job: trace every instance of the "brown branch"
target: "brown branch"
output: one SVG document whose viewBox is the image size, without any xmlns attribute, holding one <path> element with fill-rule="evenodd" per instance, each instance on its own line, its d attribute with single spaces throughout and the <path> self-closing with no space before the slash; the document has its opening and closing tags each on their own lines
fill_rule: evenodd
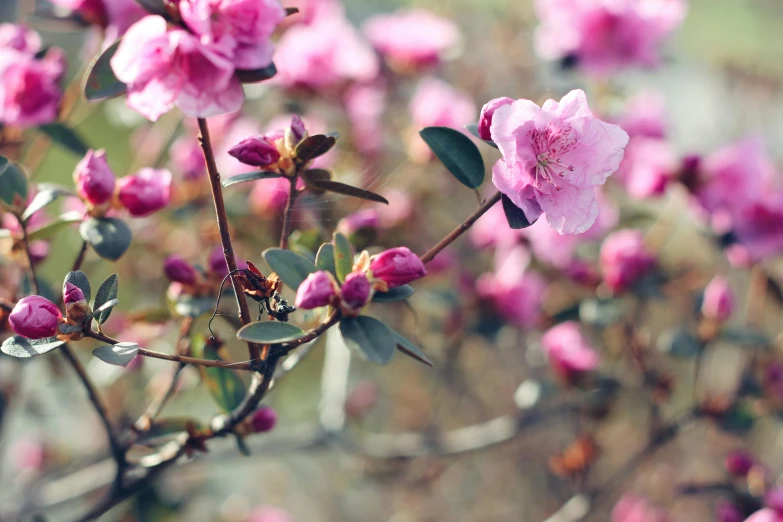
<svg viewBox="0 0 783 522">
<path fill-rule="evenodd" d="M 86 254 L 88 249 L 88 243 L 85 241 L 83 241 L 79 252 L 76 258 L 73 263 L 71 271 L 79 271 L 85 259 Z"/>
</svg>

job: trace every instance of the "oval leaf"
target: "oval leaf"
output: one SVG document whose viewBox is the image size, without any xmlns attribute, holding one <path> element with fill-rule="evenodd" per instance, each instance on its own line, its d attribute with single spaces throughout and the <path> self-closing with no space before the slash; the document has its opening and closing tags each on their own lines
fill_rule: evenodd
<svg viewBox="0 0 783 522">
<path fill-rule="evenodd" d="M 28 240 L 51 239 L 58 235 L 62 230 L 73 224 L 82 222 L 84 218 L 83 214 L 77 211 L 73 211 L 61 215 L 54 221 L 40 227 L 31 230 L 28 234 Z"/>
<path fill-rule="evenodd" d="M 336 141 L 335 136 L 319 135 L 314 135 L 308 137 L 303 140 L 296 146 L 295 153 L 296 158 L 302 163 L 304 163 L 320 156 L 326 153 L 335 145 Z"/>
<path fill-rule="evenodd" d="M 339 182 L 326 180 L 322 181 L 309 181 L 312 185 L 321 190 L 340 194 L 376 202 L 387 204 L 389 204 L 388 200 L 382 196 L 366 190 Z"/>
<path fill-rule="evenodd" d="M 398 349 L 406 355 L 432 368 L 433 364 L 417 346 L 397 332 L 396 331 L 392 331 L 394 335 L 394 340 Z"/>
<path fill-rule="evenodd" d="M 472 189 L 480 187 L 484 180 L 485 170 L 483 159 L 475 143 L 461 132 L 447 127 L 428 127 L 420 131 L 420 135 L 430 148 L 452 174 L 464 185 Z"/>
<path fill-rule="evenodd" d="M 483 142 L 497 149 L 498 147 L 493 141 L 489 140 L 485 140 L 480 137 L 478 130 L 478 125 L 474 123 L 465 126 L 465 129 L 472 135 L 479 139 Z"/>
<path fill-rule="evenodd" d="M 222 179 L 221 184 L 225 187 L 229 187 L 237 184 L 254 181 L 262 179 L 270 179 L 283 177 L 282 174 L 264 171 L 260 171 L 256 172 L 253 172 L 241 174 Z"/>
<path fill-rule="evenodd" d="M 270 65 L 262 68 L 249 70 L 247 69 L 236 69 L 235 73 L 241 83 L 255 83 L 270 79 L 276 75 L 278 71 L 274 63 L 270 63 Z"/>
<path fill-rule="evenodd" d="M 51 123 L 53 124 L 42 125 L 37 128 L 50 137 L 52 141 L 79 156 L 83 156 L 88 152 L 89 148 L 81 136 L 75 130 L 68 127 L 62 123 Z"/>
<path fill-rule="evenodd" d="M 116 52 L 122 40 L 118 40 L 110 46 L 90 64 L 83 87 L 83 91 L 85 98 L 89 101 L 96 101 L 121 95 L 126 92 L 126 85 L 117 79 L 110 65 L 110 61 Z"/>
<path fill-rule="evenodd" d="M 355 351 L 373 363 L 384 365 L 390 362 L 394 354 L 396 347 L 395 333 L 380 321 L 368 316 L 356 316 L 342 319 L 339 324 L 339 330 L 347 346 Z"/>
<path fill-rule="evenodd" d="M 257 322 L 249 324 L 240 329 L 236 334 L 237 338 L 246 341 L 262 344 L 275 344 L 292 341 L 305 336 L 306 332 L 294 325 L 288 323 L 277 321 L 268 321 L 266 322 Z"/>
<path fill-rule="evenodd" d="M 105 362 L 110 364 L 124 367 L 128 365 L 139 352 L 139 345 L 131 342 L 122 342 L 112 346 L 110 345 L 100 347 L 93 350 L 93 355 Z"/>
<path fill-rule="evenodd" d="M 106 304 L 117 299 L 118 293 L 118 274 L 112 274 L 102 283 L 97 291 L 93 307 L 96 311 Z M 100 311 L 96 317 L 99 324 L 103 324 L 109 317 L 112 311 L 113 305 Z"/>
<path fill-rule="evenodd" d="M 199 367 L 203 379 L 212 397 L 224 411 L 230 412 L 242 403 L 246 392 L 245 386 L 236 371 L 226 368 Z M 198 334 L 192 337 L 191 348 L 195 357 L 211 360 L 223 360 L 214 344 L 207 341 L 205 336 Z"/>
<path fill-rule="evenodd" d="M 324 243 L 319 249 L 317 253 L 315 263 L 318 270 L 328 271 L 329 272 L 336 276 L 335 260 L 334 253 L 334 245 L 331 243 Z"/>
<path fill-rule="evenodd" d="M 339 232 L 335 232 L 333 236 L 334 254 L 334 261 L 336 274 L 340 282 L 344 281 L 346 276 L 351 273 L 353 266 L 353 250 L 349 241 L 345 235 Z"/>
<path fill-rule="evenodd" d="M 391 302 L 403 300 L 409 298 L 414 292 L 414 288 L 409 285 L 403 285 L 384 292 L 376 292 L 373 296 L 373 302 Z"/>
<path fill-rule="evenodd" d="M 12 336 L 4 341 L 0 349 L 4 353 L 10 356 L 18 358 L 29 358 L 44 354 L 57 348 L 65 343 L 54 337 L 42 339 L 30 339 L 20 336 Z"/>
<path fill-rule="evenodd" d="M 262 255 L 275 273 L 279 276 L 283 283 L 289 286 L 293 289 L 297 289 L 307 276 L 312 273 L 317 271 L 316 267 L 310 260 L 303 256 L 287 250 L 276 248 L 271 248 L 264 251 Z"/>
<path fill-rule="evenodd" d="M 36 212 L 57 200 L 62 193 L 62 192 L 56 189 L 45 189 L 39 191 L 27 207 L 22 215 L 22 220 L 26 221 Z"/>
<path fill-rule="evenodd" d="M 85 297 L 85 300 L 89 302 L 91 297 L 91 286 L 87 277 L 82 271 L 72 271 L 67 274 L 63 283 L 63 290 L 67 282 L 79 288 L 83 293 Z"/>
<path fill-rule="evenodd" d="M 129 228 L 122 220 L 115 218 L 89 218 L 84 221 L 80 227 L 80 232 L 81 236 L 87 243 L 91 245 L 98 255 L 108 260 L 115 261 L 119 259 L 127 250 L 131 243 L 132 238 L 132 234 Z"/>
<path fill-rule="evenodd" d="M 506 216 L 509 226 L 513 229 L 524 229 L 536 222 L 530 223 L 522 209 L 518 207 L 506 196 L 502 194 L 501 199 L 504 212 Z"/>
<path fill-rule="evenodd" d="M 29 189 L 27 178 L 23 171 L 17 164 L 0 155 L 0 200 L 9 207 L 21 207 L 26 203 Z"/>
</svg>

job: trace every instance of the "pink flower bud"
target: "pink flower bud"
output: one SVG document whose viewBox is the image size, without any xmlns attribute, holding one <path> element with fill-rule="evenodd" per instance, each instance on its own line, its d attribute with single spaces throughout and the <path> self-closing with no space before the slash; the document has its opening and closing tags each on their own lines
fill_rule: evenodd
<svg viewBox="0 0 783 522">
<path fill-rule="evenodd" d="M 277 422 L 277 415 L 275 410 L 270 407 L 262 406 L 254 412 L 251 421 L 251 426 L 254 433 L 262 433 L 270 431 L 274 428 Z"/>
<path fill-rule="evenodd" d="M 724 277 L 716 276 L 705 288 L 701 310 L 705 317 L 719 321 L 726 321 L 730 316 L 734 307 L 734 297 L 728 282 Z"/>
<path fill-rule="evenodd" d="M 280 158 L 280 154 L 274 144 L 265 137 L 259 135 L 246 138 L 230 149 L 228 154 L 245 164 L 257 167 L 266 167 L 275 164 Z"/>
<path fill-rule="evenodd" d="M 755 464 L 755 459 L 751 454 L 745 451 L 739 450 L 737 451 L 733 451 L 726 456 L 724 460 L 724 465 L 728 473 L 734 476 L 741 477 L 745 477 Z"/>
<path fill-rule="evenodd" d="M 307 134 L 307 131 L 304 123 L 300 116 L 294 115 L 292 118 L 290 129 L 291 129 L 292 137 L 295 143 L 297 144 L 303 140 Z"/>
<path fill-rule="evenodd" d="M 541 340 L 543 347 L 549 358 L 550 363 L 557 373 L 569 381 L 576 376 L 594 369 L 598 366 L 600 358 L 598 354 L 582 335 L 577 322 L 565 322 L 553 327 L 545 333 Z"/>
<path fill-rule="evenodd" d="M 359 310 L 370 301 L 372 287 L 366 275 L 362 272 L 353 272 L 346 277 L 342 287 L 342 293 L 343 301 L 351 310 Z"/>
<path fill-rule="evenodd" d="M 333 303 L 337 294 L 337 285 L 331 273 L 324 271 L 320 271 L 311 274 L 302 282 L 297 291 L 295 302 L 296 307 L 307 310 L 326 306 Z"/>
<path fill-rule="evenodd" d="M 629 289 L 655 265 L 655 258 L 645 247 L 642 233 L 638 230 L 626 229 L 615 232 L 606 238 L 601 248 L 600 255 L 600 261 L 605 283 L 613 292 L 617 292 Z"/>
<path fill-rule="evenodd" d="M 501 97 L 490 101 L 486 104 L 482 108 L 478 125 L 478 132 L 481 139 L 488 141 L 492 141 L 490 131 L 493 115 L 497 109 L 506 105 L 512 104 L 514 100 L 507 97 Z"/>
<path fill-rule="evenodd" d="M 385 251 L 378 255 L 373 257 L 370 266 L 373 276 L 377 279 L 384 281 L 390 289 L 407 284 L 426 275 L 427 271 L 423 263 L 418 256 L 413 253 L 406 247 L 397 247 Z"/>
<path fill-rule="evenodd" d="M 119 188 L 118 197 L 121 203 L 133 217 L 141 217 L 149 215 L 161 209 L 169 203 L 171 196 L 171 185 L 172 175 L 167 169 L 161 169 L 144 168 L 136 174 L 122 178 L 119 182 Z"/>
<path fill-rule="evenodd" d="M 38 339 L 51 337 L 57 334 L 58 322 L 62 315 L 58 307 L 50 301 L 40 296 L 35 295 L 22 298 L 13 309 L 8 318 L 9 323 L 14 332 L 22 336 L 32 339 Z"/>
<path fill-rule="evenodd" d="M 101 150 L 97 151 L 90 150 L 86 155 L 77 165 L 73 175 L 77 191 L 81 197 L 85 199 L 92 205 L 100 205 L 106 203 L 113 197 L 116 184 L 116 179 L 106 160 L 105 151 Z"/>
<path fill-rule="evenodd" d="M 66 283 L 63 292 L 63 298 L 66 305 L 73 303 L 79 302 L 86 301 L 85 296 L 82 290 L 78 287 L 70 283 Z"/>
<path fill-rule="evenodd" d="M 178 256 L 169 256 L 164 263 L 164 272 L 166 276 L 170 281 L 188 285 L 192 285 L 196 283 L 198 276 L 198 274 L 195 268 L 182 258 Z"/>
</svg>

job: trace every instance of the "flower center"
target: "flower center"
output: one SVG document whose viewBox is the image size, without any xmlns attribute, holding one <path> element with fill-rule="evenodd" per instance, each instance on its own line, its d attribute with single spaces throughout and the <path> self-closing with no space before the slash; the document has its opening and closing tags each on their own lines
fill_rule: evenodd
<svg viewBox="0 0 783 522">
<path fill-rule="evenodd" d="M 573 166 L 562 163 L 559 159 L 560 155 L 572 149 L 578 141 L 567 128 L 563 129 L 555 129 L 548 127 L 543 129 L 533 129 L 530 134 L 536 155 L 535 176 L 535 186 L 540 189 L 544 180 L 558 191 L 562 189 L 555 182 L 555 177 L 565 177 L 565 171 L 573 172 Z"/>
<path fill-rule="evenodd" d="M 563 164 L 558 159 L 553 156 L 553 150 L 536 155 L 537 163 L 535 167 L 536 177 L 535 186 L 540 189 L 542 185 L 541 179 L 553 186 L 559 191 L 562 188 L 555 183 L 555 176 L 564 177 L 566 171 L 572 172 L 574 170 L 573 166 Z"/>
</svg>

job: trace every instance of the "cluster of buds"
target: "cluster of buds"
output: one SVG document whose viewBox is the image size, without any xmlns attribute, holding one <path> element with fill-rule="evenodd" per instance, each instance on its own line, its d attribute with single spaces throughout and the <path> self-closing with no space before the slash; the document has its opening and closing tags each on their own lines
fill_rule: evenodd
<svg viewBox="0 0 783 522">
<path fill-rule="evenodd" d="M 372 257 L 364 250 L 353 266 L 352 272 L 346 276 L 341 287 L 329 271 L 321 271 L 311 274 L 300 286 L 297 292 L 295 304 L 300 309 L 311 309 L 329 306 L 338 307 L 345 316 L 357 316 L 363 307 L 369 303 L 376 291 L 385 292 L 424 277 L 427 273 L 425 266 L 419 257 L 405 247 L 396 247 Z"/>
<path fill-rule="evenodd" d="M 246 138 L 230 149 L 228 153 L 242 163 L 268 171 L 278 172 L 289 177 L 294 175 L 297 169 L 296 156 L 296 147 L 309 136 L 302 119 L 296 115 L 292 117 L 291 125 L 284 129 Z"/>
<path fill-rule="evenodd" d="M 137 173 L 118 180 L 107 163 L 105 151 L 101 150 L 96 151 L 90 150 L 87 154 L 77 165 L 73 176 L 78 194 L 87 207 L 88 213 L 94 217 L 103 217 L 113 208 L 125 208 L 134 218 L 147 216 L 163 208 L 170 202 L 172 173 L 164 169 L 143 168 Z"/>
<path fill-rule="evenodd" d="M 56 337 L 65 341 L 73 341 L 81 339 L 83 326 L 90 317 L 92 312 L 83 292 L 80 288 L 66 281 L 63 290 L 63 301 L 65 305 L 65 318 L 58 306 L 44 297 L 36 295 L 24 297 L 18 301 L 8 316 L 8 323 L 12 330 L 17 334 L 30 339 L 42 339 Z"/>
</svg>

